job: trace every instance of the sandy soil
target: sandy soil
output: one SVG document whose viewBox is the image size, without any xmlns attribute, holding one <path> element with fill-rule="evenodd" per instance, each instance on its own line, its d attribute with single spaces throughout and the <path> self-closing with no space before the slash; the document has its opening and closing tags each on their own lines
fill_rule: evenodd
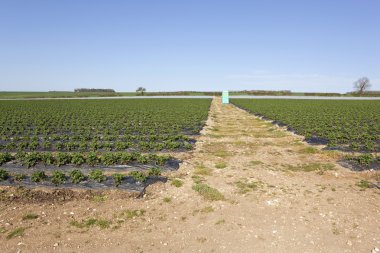
<svg viewBox="0 0 380 253">
<path fill-rule="evenodd" d="M 376 172 L 352 172 L 336 164 L 340 153 L 321 151 L 302 142 L 302 138 L 275 126 L 231 105 L 220 105 L 220 99 L 214 99 L 208 121 L 196 146 L 177 172 L 171 174 L 171 183 L 151 185 L 143 199 L 136 199 L 119 191 L 95 192 L 47 192 L 43 190 L 24 191 L 2 187 L 0 206 L 0 252 L 293 252 L 371 252 L 375 247 L 380 248 L 380 190 L 357 185 L 362 180 L 378 180 L 379 176 Z M 206 187 L 206 192 L 195 191 L 194 185 Z M 172 184 L 181 182 L 183 186 L 177 187 Z"/>
</svg>

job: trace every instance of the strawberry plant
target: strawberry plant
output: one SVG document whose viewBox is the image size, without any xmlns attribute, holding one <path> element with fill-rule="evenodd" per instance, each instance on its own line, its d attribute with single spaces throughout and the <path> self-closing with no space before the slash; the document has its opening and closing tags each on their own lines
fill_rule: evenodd
<svg viewBox="0 0 380 253">
<path fill-rule="evenodd" d="M 99 183 L 100 183 L 106 180 L 106 176 L 103 174 L 102 170 L 98 169 L 94 170 L 92 170 L 89 175 L 89 178 Z"/>
<path fill-rule="evenodd" d="M 43 181 L 47 179 L 47 177 L 44 171 L 38 171 L 34 172 L 31 176 L 31 180 L 34 182 L 39 182 Z"/>
<path fill-rule="evenodd" d="M 56 185 L 56 186 L 65 182 L 66 178 L 65 172 L 64 174 L 62 171 L 54 170 L 56 171 L 53 171 L 51 179 L 52 183 Z"/>
<path fill-rule="evenodd" d="M 77 184 L 85 180 L 86 178 L 83 173 L 79 170 L 76 169 L 76 170 L 71 171 L 70 174 L 71 182 Z"/>
</svg>

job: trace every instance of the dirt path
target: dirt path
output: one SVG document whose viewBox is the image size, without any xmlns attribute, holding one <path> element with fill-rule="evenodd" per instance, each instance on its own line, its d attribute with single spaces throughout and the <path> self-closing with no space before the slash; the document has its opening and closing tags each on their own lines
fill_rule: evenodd
<svg viewBox="0 0 380 253">
<path fill-rule="evenodd" d="M 116 192 L 109 192 L 105 195 L 82 200 L 54 203 L 0 203 L 0 252 L 98 252 L 369 252 L 376 247 L 380 248 L 380 190 L 361 188 L 356 185 L 360 180 L 379 175 L 369 172 L 360 174 L 351 172 L 336 164 L 337 154 L 312 148 L 302 142 L 302 138 L 275 127 L 232 105 L 220 105 L 220 99 L 214 99 L 207 125 L 197 143 L 196 149 L 173 176 L 171 183 L 157 184 L 151 187 L 144 199 L 125 198 Z M 9 233 L 20 227 L 26 228 L 22 236 L 6 239 Z M 28 212 L 40 216 L 35 219 L 23 219 Z"/>
</svg>

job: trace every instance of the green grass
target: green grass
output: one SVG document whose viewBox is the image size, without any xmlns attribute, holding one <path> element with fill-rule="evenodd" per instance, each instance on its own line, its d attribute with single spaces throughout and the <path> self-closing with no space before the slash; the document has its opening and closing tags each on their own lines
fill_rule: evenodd
<svg viewBox="0 0 380 253">
<path fill-rule="evenodd" d="M 326 163 L 312 163 L 308 164 L 303 164 L 294 166 L 292 165 L 284 165 L 285 169 L 285 170 L 294 171 L 312 172 L 313 171 L 323 171 L 332 170 L 336 167 L 335 166 L 334 164 Z"/>
<path fill-rule="evenodd" d="M 70 225 L 81 229 L 86 228 L 88 228 L 96 226 L 102 229 L 105 229 L 110 227 L 111 223 L 111 221 L 102 219 L 88 218 L 90 219 L 82 220 L 81 222 L 75 221 L 76 220 L 70 222 Z"/>
<path fill-rule="evenodd" d="M 304 154 L 314 154 L 319 153 L 319 150 L 313 147 L 309 147 L 311 146 L 304 148 L 299 151 L 299 153 Z"/>
<path fill-rule="evenodd" d="M 177 188 L 182 187 L 184 183 L 183 182 L 182 180 L 178 179 L 172 179 L 171 181 L 171 185 L 177 187 Z"/>
<path fill-rule="evenodd" d="M 260 182 L 252 182 L 242 181 L 238 181 L 234 183 L 237 188 L 238 188 L 238 192 L 241 194 L 245 194 L 249 192 L 257 189 L 261 184 Z"/>
<path fill-rule="evenodd" d="M 263 164 L 263 162 L 257 160 L 253 160 L 249 162 L 250 165 L 255 166 Z"/>
<path fill-rule="evenodd" d="M 171 203 L 172 199 L 169 197 L 164 197 L 163 200 L 163 202 L 167 203 Z"/>
<path fill-rule="evenodd" d="M 23 236 L 26 229 L 27 228 L 21 227 L 19 228 L 17 228 L 12 231 L 11 232 L 7 234 L 6 239 L 8 239 L 8 240 L 16 237 Z"/>
<path fill-rule="evenodd" d="M 212 173 L 211 169 L 208 168 L 203 165 L 197 165 L 199 166 L 195 167 L 194 172 L 195 175 L 199 175 L 208 176 L 212 175 Z"/>
<path fill-rule="evenodd" d="M 40 216 L 39 215 L 31 213 L 29 213 L 27 214 L 22 217 L 22 220 L 31 220 L 36 219 Z"/>
<path fill-rule="evenodd" d="M 362 180 L 356 184 L 357 186 L 363 189 L 366 189 L 371 187 L 371 185 L 369 181 L 365 180 Z"/>
<path fill-rule="evenodd" d="M 218 163 L 214 166 L 219 169 L 223 169 L 227 167 L 227 164 L 223 162 L 219 162 L 221 163 Z"/>
<path fill-rule="evenodd" d="M 128 219 L 133 219 L 131 218 L 139 217 L 144 215 L 146 211 L 142 209 L 138 210 L 139 209 L 133 210 L 128 210 L 130 209 L 126 210 L 125 210 L 119 214 L 120 217 L 124 217 Z"/>
<path fill-rule="evenodd" d="M 211 187 L 206 184 L 202 183 L 197 183 L 193 185 L 192 189 L 199 193 L 199 194 L 207 200 L 214 201 L 225 200 L 225 198 L 222 193 L 221 193 L 216 189 Z"/>
</svg>

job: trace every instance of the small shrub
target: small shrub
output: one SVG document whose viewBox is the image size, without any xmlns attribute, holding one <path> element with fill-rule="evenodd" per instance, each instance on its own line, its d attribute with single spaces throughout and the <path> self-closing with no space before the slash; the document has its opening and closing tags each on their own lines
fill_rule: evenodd
<svg viewBox="0 0 380 253">
<path fill-rule="evenodd" d="M 58 167 L 64 165 L 69 164 L 71 161 L 71 156 L 70 154 L 61 152 L 62 153 L 57 153 L 55 158 L 56 162 L 56 164 Z"/>
<path fill-rule="evenodd" d="M 15 174 L 13 177 L 14 180 L 17 181 L 21 181 L 25 179 L 26 179 L 26 175 L 24 174 Z"/>
<path fill-rule="evenodd" d="M 45 173 L 43 172 L 45 171 L 38 171 L 34 172 L 31 176 L 31 180 L 34 182 L 40 182 L 47 179 L 47 177 Z"/>
<path fill-rule="evenodd" d="M 79 166 L 80 165 L 86 162 L 85 161 L 85 160 L 83 155 L 79 153 L 75 153 L 72 155 L 71 162 L 71 163 Z"/>
<path fill-rule="evenodd" d="M 66 179 L 66 177 L 65 173 L 55 170 L 57 171 L 53 171 L 51 180 L 53 184 L 58 185 L 64 183 Z"/>
<path fill-rule="evenodd" d="M 91 166 L 95 166 L 95 165 L 99 164 L 100 161 L 98 157 L 95 152 L 92 152 L 88 153 L 88 154 L 86 158 L 86 163 Z"/>
<path fill-rule="evenodd" d="M 8 153 L 0 153 L 0 165 L 4 164 L 12 160 L 13 159 L 12 155 L 11 155 Z"/>
<path fill-rule="evenodd" d="M 43 152 L 45 153 L 41 153 L 40 156 L 42 162 L 46 165 L 50 165 L 54 164 L 55 161 L 53 156 L 52 153 L 48 152 Z"/>
<path fill-rule="evenodd" d="M 92 170 L 89 175 L 89 178 L 99 183 L 100 183 L 106 180 L 106 176 L 103 174 L 102 170 L 98 169 L 94 170 Z"/>
<path fill-rule="evenodd" d="M 2 169 L 0 169 L 0 181 L 3 181 L 8 179 L 9 178 L 9 174 L 6 170 Z"/>
<path fill-rule="evenodd" d="M 125 177 L 123 174 L 113 174 L 113 177 L 112 175 L 114 182 L 115 186 L 119 186 L 121 184 Z"/>
<path fill-rule="evenodd" d="M 77 169 L 70 172 L 70 174 L 71 182 L 77 184 L 85 180 L 86 178 L 82 172 L 79 170 Z"/>
<path fill-rule="evenodd" d="M 131 171 L 129 174 L 129 176 L 133 177 L 134 180 L 138 182 L 145 182 L 147 179 L 146 175 L 141 171 Z"/>
<path fill-rule="evenodd" d="M 150 168 L 148 171 L 148 175 L 151 176 L 160 176 L 161 174 L 161 169 L 156 167 L 152 167 L 154 168 Z"/>
</svg>

